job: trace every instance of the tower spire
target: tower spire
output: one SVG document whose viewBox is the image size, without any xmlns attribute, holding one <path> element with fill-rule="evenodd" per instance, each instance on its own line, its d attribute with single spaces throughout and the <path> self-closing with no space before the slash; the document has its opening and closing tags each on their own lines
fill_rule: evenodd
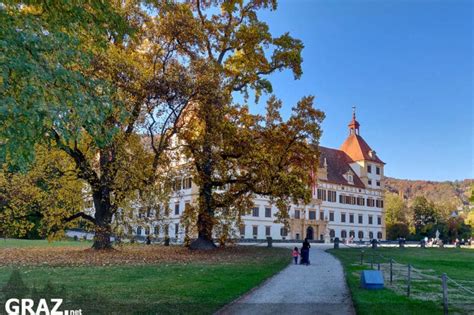
<svg viewBox="0 0 474 315">
<path fill-rule="evenodd" d="M 359 135 L 359 127 L 360 125 L 356 119 L 356 105 L 352 106 L 352 119 L 348 126 L 349 128 L 349 134 L 352 135 Z"/>
</svg>

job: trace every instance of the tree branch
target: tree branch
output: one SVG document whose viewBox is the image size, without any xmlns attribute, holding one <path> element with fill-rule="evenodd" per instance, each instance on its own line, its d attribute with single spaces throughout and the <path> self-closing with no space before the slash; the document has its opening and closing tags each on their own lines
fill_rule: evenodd
<svg viewBox="0 0 474 315">
<path fill-rule="evenodd" d="M 64 219 L 63 220 L 64 223 L 66 223 L 74 220 L 78 218 L 82 218 L 89 221 L 94 224 L 96 224 L 96 220 L 91 216 L 83 212 L 79 212 L 75 214 Z"/>
</svg>

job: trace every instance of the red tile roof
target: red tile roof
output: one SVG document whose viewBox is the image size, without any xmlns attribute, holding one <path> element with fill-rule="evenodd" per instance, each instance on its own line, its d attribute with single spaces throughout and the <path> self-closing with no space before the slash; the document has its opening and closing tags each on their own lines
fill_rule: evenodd
<svg viewBox="0 0 474 315">
<path fill-rule="evenodd" d="M 344 152 L 354 161 L 366 160 L 382 164 L 386 164 L 378 158 L 376 154 L 365 141 L 360 135 L 355 134 L 351 134 L 340 147 L 340 150 Z"/>
<path fill-rule="evenodd" d="M 365 188 L 365 185 L 352 168 L 351 169 L 350 163 L 354 162 L 346 153 L 340 150 L 323 147 L 320 146 L 319 149 L 320 152 L 319 167 L 324 167 L 324 162 L 326 158 L 327 166 L 327 180 L 321 180 L 323 181 L 343 185 L 347 185 L 360 188 Z M 345 179 L 343 175 L 347 173 L 348 171 L 352 171 L 353 177 L 353 184 L 351 184 Z"/>
</svg>

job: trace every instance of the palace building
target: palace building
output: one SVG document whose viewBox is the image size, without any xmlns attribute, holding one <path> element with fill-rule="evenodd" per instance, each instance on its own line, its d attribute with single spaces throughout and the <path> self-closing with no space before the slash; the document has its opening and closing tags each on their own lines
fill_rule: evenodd
<svg viewBox="0 0 474 315">
<path fill-rule="evenodd" d="M 342 240 L 352 239 L 356 241 L 360 240 L 385 239 L 384 200 L 384 163 L 362 137 L 360 133 L 360 126 L 354 111 L 349 126 L 349 132 L 348 136 L 339 149 L 328 148 L 320 146 L 320 158 L 317 170 L 317 180 L 312 190 L 313 197 L 309 205 L 291 205 L 290 209 L 289 228 L 280 223 L 275 223 L 277 208 L 266 198 L 256 196 L 254 200 L 254 206 L 250 214 L 243 217 L 243 222 L 236 234 L 243 239 L 264 239 L 271 237 L 276 240 L 299 240 L 306 238 L 328 242 L 333 241 L 336 237 Z M 160 236 L 168 235 L 178 241 L 183 240 L 184 236 L 183 228 L 180 224 L 180 218 L 186 206 L 195 202 L 197 195 L 197 188 L 190 178 L 185 177 L 180 182 L 177 193 L 172 197 L 170 204 L 170 216 L 164 229 L 157 226 L 137 227 L 134 234 L 141 237 L 149 234 Z"/>
</svg>

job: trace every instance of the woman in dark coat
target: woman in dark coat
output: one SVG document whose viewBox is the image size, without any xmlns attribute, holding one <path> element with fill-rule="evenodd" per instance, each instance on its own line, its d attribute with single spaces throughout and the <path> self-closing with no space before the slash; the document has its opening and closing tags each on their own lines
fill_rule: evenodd
<svg viewBox="0 0 474 315">
<path fill-rule="evenodd" d="M 304 264 L 309 265 L 309 254 L 310 244 L 307 238 L 305 238 L 301 251 L 301 257 L 300 264 Z"/>
</svg>

